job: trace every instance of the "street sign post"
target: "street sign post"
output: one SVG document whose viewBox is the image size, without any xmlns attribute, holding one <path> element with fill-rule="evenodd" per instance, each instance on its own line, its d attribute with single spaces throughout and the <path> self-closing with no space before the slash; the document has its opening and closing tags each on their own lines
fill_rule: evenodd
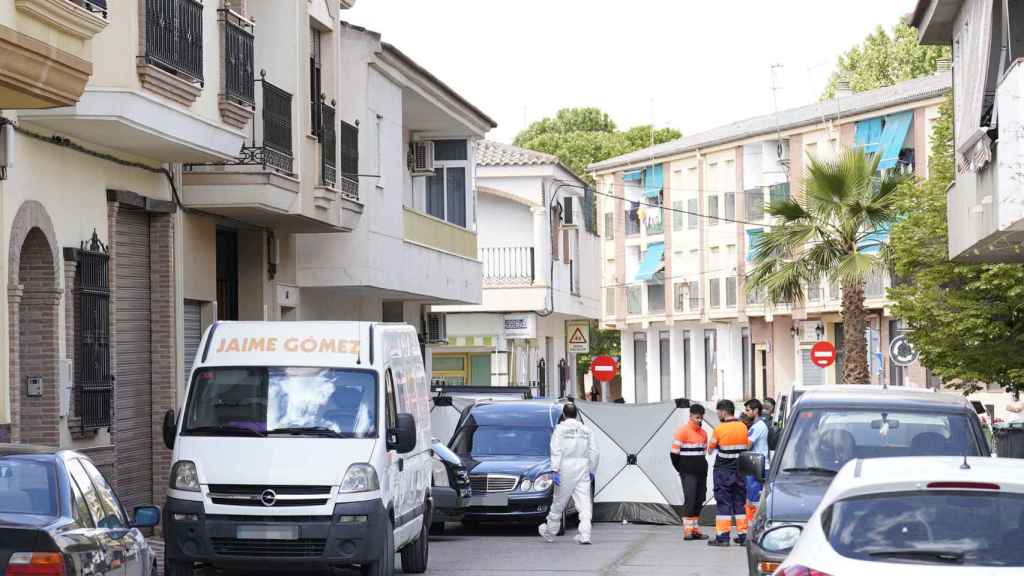
<svg viewBox="0 0 1024 576">
<path fill-rule="evenodd" d="M 910 365 L 917 361 L 919 354 L 908 339 L 905 334 L 901 334 L 891 339 L 889 350 L 890 354 L 890 358 L 896 366 L 905 367 Z"/>
<path fill-rule="evenodd" d="M 569 353 L 574 354 L 589 354 L 590 350 L 589 341 L 590 326 L 589 323 L 573 323 L 568 325 L 568 331 L 570 335 L 568 341 L 568 345 Z"/>
<path fill-rule="evenodd" d="M 825 341 L 819 341 L 812 346 L 811 351 L 811 362 L 821 368 L 827 368 L 835 362 L 837 354 L 835 346 L 831 342 Z"/>
<path fill-rule="evenodd" d="M 612 380 L 618 374 L 618 364 L 615 359 L 609 356 L 599 356 L 592 359 L 591 364 L 591 372 L 594 379 L 600 382 L 607 382 Z"/>
</svg>

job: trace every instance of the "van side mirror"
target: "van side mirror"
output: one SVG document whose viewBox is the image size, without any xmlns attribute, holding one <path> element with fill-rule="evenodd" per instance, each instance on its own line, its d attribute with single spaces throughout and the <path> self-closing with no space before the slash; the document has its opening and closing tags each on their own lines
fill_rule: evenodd
<svg viewBox="0 0 1024 576">
<path fill-rule="evenodd" d="M 410 452 L 416 447 L 417 439 L 417 429 L 415 419 L 413 415 L 406 413 L 397 414 L 397 422 L 394 430 L 388 432 L 388 449 L 397 451 L 398 453 L 403 454 Z"/>
<path fill-rule="evenodd" d="M 176 424 L 175 413 L 173 409 L 169 409 L 164 415 L 162 433 L 165 446 L 169 449 L 173 450 L 175 442 L 176 432 Z"/>
<path fill-rule="evenodd" d="M 748 451 L 741 454 L 739 458 L 739 469 L 741 474 L 745 476 L 751 476 L 761 481 L 766 480 L 766 469 L 765 471 L 766 460 L 763 454 Z"/>
</svg>

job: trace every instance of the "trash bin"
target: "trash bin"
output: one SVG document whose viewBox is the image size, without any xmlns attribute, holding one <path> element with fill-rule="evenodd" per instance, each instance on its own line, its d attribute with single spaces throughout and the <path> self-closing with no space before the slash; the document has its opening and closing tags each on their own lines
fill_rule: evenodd
<svg viewBox="0 0 1024 576">
<path fill-rule="evenodd" d="M 1024 458 L 1024 423 L 1014 422 L 1016 423 L 996 425 L 994 432 L 996 447 L 996 452 L 999 457 L 1012 458 Z"/>
</svg>

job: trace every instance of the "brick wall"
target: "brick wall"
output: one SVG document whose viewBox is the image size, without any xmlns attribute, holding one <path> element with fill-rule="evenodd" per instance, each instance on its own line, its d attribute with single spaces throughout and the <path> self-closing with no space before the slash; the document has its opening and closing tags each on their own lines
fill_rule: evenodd
<svg viewBox="0 0 1024 576">
<path fill-rule="evenodd" d="M 16 384 L 19 389 L 19 412 L 20 438 L 23 442 L 53 446 L 59 445 L 58 415 L 59 407 L 58 308 L 61 296 L 55 285 L 53 252 L 43 232 L 36 228 L 29 232 L 22 247 L 19 269 L 22 291 L 19 313 L 19 367 L 21 378 Z M 28 397 L 26 383 L 32 377 L 43 378 L 42 397 Z"/>
</svg>

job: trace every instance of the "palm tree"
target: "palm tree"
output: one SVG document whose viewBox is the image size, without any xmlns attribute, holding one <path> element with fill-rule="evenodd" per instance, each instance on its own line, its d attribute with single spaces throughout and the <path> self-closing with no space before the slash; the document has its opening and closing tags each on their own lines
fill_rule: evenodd
<svg viewBox="0 0 1024 576">
<path fill-rule="evenodd" d="M 870 275 L 888 267 L 890 247 L 884 241 L 885 233 L 897 216 L 893 192 L 911 177 L 888 171 L 879 174 L 879 154 L 865 154 L 861 149 L 845 149 L 836 158 L 828 160 L 811 157 L 804 180 L 802 194 L 773 204 L 767 211 L 780 220 L 761 236 L 753 250 L 754 267 L 747 279 L 748 289 L 762 293 L 767 303 L 804 301 L 804 286 L 824 278 L 842 287 L 842 305 L 844 344 L 843 382 L 848 383 L 870 383 L 865 332 L 867 327 L 864 286 Z"/>
</svg>

